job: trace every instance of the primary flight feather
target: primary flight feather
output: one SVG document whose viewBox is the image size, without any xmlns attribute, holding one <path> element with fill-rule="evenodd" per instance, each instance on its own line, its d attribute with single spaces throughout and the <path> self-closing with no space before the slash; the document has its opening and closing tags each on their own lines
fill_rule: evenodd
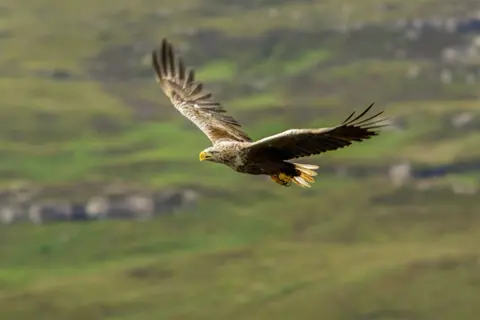
<svg viewBox="0 0 480 320">
<path fill-rule="evenodd" d="M 187 70 L 182 58 L 175 55 L 172 45 L 164 38 L 160 47 L 152 52 L 152 64 L 156 74 L 158 84 L 174 106 L 180 113 L 196 125 L 212 141 L 212 146 L 202 151 L 199 156 L 201 161 L 207 161 L 224 164 L 238 172 L 255 175 L 268 175 L 277 183 L 284 186 L 290 186 L 292 182 L 303 187 L 309 187 L 317 174 L 314 170 L 319 168 L 315 165 L 301 164 L 288 161 L 292 159 L 314 155 L 343 148 L 350 145 L 354 142 L 360 142 L 378 134 L 378 129 L 386 125 L 378 117 L 383 111 L 372 115 L 368 115 L 373 103 L 358 115 L 354 112 L 342 123 L 334 127 L 314 129 L 291 129 L 275 135 L 264 138 L 254 142 L 242 128 L 240 124 L 214 99 L 211 93 L 203 91 L 203 84 L 195 80 L 195 75 L 192 69 Z"/>
</svg>

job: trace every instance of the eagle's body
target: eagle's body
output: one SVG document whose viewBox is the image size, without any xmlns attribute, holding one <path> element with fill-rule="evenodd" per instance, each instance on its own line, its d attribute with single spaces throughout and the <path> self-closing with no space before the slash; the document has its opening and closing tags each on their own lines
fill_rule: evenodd
<svg viewBox="0 0 480 320">
<path fill-rule="evenodd" d="M 255 156 L 255 154 L 249 147 L 254 144 L 250 142 L 224 141 L 220 141 L 215 144 L 214 147 L 206 149 L 206 152 L 216 155 L 211 161 L 223 164 L 240 173 L 255 175 L 273 175 L 278 173 L 281 171 L 288 171 L 293 174 L 295 173 L 293 164 L 273 158 Z"/>
<path fill-rule="evenodd" d="M 152 53 L 152 61 L 160 87 L 180 113 L 194 123 L 212 141 L 212 146 L 200 152 L 200 159 L 225 165 L 240 173 L 255 175 L 268 175 L 278 184 L 288 186 L 293 182 L 304 187 L 309 187 L 314 180 L 318 166 L 290 162 L 289 160 L 321 153 L 342 148 L 350 145 L 354 141 L 362 141 L 378 134 L 376 130 L 384 125 L 376 118 L 381 112 L 370 116 L 366 116 L 373 104 L 359 115 L 354 118 L 355 112 L 342 123 L 334 127 L 314 129 L 291 129 L 278 134 L 254 141 L 245 133 L 238 122 L 232 117 L 226 114 L 226 110 L 212 98 L 212 94 L 204 92 L 202 84 L 194 81 L 194 74 L 192 70 L 187 71 L 182 60 L 174 55 L 172 46 L 164 39 L 160 48 Z"/>
</svg>

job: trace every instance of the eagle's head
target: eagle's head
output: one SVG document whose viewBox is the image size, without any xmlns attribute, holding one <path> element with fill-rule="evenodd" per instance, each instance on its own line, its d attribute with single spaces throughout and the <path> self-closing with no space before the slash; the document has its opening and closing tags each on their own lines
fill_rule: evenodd
<svg viewBox="0 0 480 320">
<path fill-rule="evenodd" d="M 220 156 L 220 151 L 215 149 L 214 147 L 210 147 L 205 149 L 199 154 L 199 160 L 202 161 L 207 161 L 221 163 L 223 162 Z"/>
</svg>

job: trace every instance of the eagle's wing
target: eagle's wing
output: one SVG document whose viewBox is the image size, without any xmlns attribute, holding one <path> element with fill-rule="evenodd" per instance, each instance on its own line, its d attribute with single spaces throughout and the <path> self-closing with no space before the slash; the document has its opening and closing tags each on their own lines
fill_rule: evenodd
<svg viewBox="0 0 480 320">
<path fill-rule="evenodd" d="M 240 141 L 253 141 L 249 137 L 242 129 L 240 124 L 232 117 L 227 114 L 225 109 L 216 101 L 212 98 L 212 94 L 204 91 L 202 83 L 194 82 L 194 70 L 186 70 L 185 65 L 182 59 L 175 57 L 172 46 L 164 38 L 160 47 L 152 52 L 152 64 L 157 76 L 157 81 L 163 91 L 175 107 L 180 113 L 191 121 L 214 143 L 221 139 Z"/>
<path fill-rule="evenodd" d="M 281 133 L 261 139 L 251 144 L 246 150 L 250 159 L 257 159 L 285 160 L 308 156 L 338 149 L 351 145 L 355 141 L 360 142 L 378 134 L 376 129 L 388 125 L 380 123 L 386 119 L 376 119 L 382 112 L 377 113 L 372 116 L 367 116 L 368 111 L 372 108 L 373 102 L 366 110 L 356 117 L 354 112 L 343 122 L 335 127 L 315 129 L 291 129 Z"/>
</svg>

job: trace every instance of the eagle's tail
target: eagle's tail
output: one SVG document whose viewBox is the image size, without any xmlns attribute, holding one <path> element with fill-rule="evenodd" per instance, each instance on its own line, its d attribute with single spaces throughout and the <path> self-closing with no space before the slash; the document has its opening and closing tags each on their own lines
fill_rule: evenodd
<svg viewBox="0 0 480 320">
<path fill-rule="evenodd" d="M 310 183 L 316 182 L 313 177 L 317 175 L 317 174 L 314 170 L 318 169 L 319 167 L 315 165 L 292 163 L 294 165 L 295 171 L 298 175 L 293 176 L 282 173 L 277 174 L 271 176 L 272 180 L 279 184 L 287 187 L 291 185 L 291 181 L 301 187 L 311 187 Z"/>
<path fill-rule="evenodd" d="M 317 175 L 317 172 L 313 171 L 318 169 L 319 167 L 316 165 L 305 164 L 293 163 L 295 167 L 296 171 L 300 174 L 297 176 L 293 177 L 293 182 L 298 185 L 302 187 L 310 187 L 312 186 L 308 183 L 313 183 L 316 181 L 313 177 Z"/>
</svg>

